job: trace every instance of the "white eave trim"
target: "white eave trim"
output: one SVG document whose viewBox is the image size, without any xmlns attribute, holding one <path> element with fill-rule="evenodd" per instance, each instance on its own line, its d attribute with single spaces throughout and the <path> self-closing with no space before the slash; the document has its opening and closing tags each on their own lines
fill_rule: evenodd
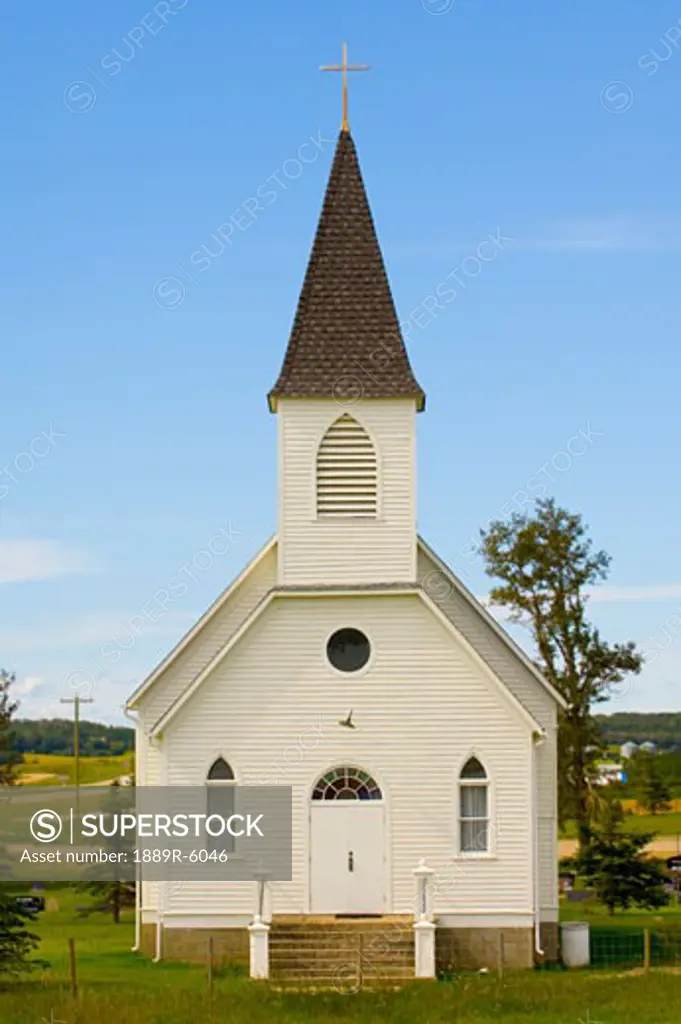
<svg viewBox="0 0 681 1024">
<path fill-rule="evenodd" d="M 531 729 L 532 733 L 544 737 L 546 732 L 542 726 L 496 674 L 473 646 L 424 590 L 416 591 L 423 601 L 445 628 L 456 640 L 477 666 L 507 701 L 527 726 Z"/>
<path fill-rule="evenodd" d="M 204 614 L 134 692 L 125 704 L 126 710 L 134 710 L 141 699 L 156 682 L 165 671 L 203 628 L 224 605 L 246 578 L 277 544 L 277 538 L 275 534 L 256 554 L 237 577 L 228 586 Z"/>
<path fill-rule="evenodd" d="M 533 733 L 544 736 L 546 732 L 541 725 L 498 677 L 482 657 L 433 600 L 419 587 L 387 589 L 334 589 L 322 590 L 312 587 L 289 592 L 275 587 L 266 594 L 247 618 L 187 688 L 166 710 L 153 726 L 149 734 L 151 738 L 157 738 L 168 726 L 215 668 L 219 665 L 265 610 L 275 599 L 305 597 L 321 598 L 326 597 L 389 596 L 418 596 L 502 695 Z"/>
<path fill-rule="evenodd" d="M 267 607 L 277 598 L 318 597 L 358 596 L 395 595 L 415 595 L 419 593 L 418 588 L 411 588 L 384 590 L 319 590 L 311 587 L 307 589 L 298 591 L 287 591 L 275 588 L 271 589 L 256 606 L 247 618 L 205 667 L 196 677 L 191 684 L 166 710 L 153 726 L 149 734 L 152 739 L 159 736 L 193 695 L 211 673 L 221 662 Z"/>
<path fill-rule="evenodd" d="M 419 535 L 416 542 L 433 561 L 456 590 L 491 628 L 511 652 L 546 690 L 563 709 L 567 709 L 568 703 L 556 689 L 552 686 L 522 649 L 457 577 L 447 565 L 429 546 Z"/>
</svg>

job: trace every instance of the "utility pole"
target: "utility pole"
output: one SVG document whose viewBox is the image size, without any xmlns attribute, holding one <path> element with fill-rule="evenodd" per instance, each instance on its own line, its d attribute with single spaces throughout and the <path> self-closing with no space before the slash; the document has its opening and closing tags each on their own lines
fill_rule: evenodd
<svg viewBox="0 0 681 1024">
<path fill-rule="evenodd" d="M 78 814 L 79 802 L 79 787 L 80 783 L 79 762 L 79 738 L 80 708 L 81 704 L 94 702 L 94 698 L 83 698 L 76 694 L 73 698 L 61 698 L 59 703 L 70 704 L 74 704 L 74 735 L 73 746 L 74 750 L 76 799 L 76 814 Z"/>
</svg>

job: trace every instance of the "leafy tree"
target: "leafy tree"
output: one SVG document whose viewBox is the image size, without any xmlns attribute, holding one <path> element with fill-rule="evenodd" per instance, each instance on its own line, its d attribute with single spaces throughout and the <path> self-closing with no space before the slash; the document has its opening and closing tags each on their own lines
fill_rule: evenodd
<svg viewBox="0 0 681 1024">
<path fill-rule="evenodd" d="M 121 913 L 124 908 L 135 905 L 135 882 L 122 876 L 121 866 L 115 860 L 108 868 L 112 874 L 110 878 L 83 881 L 77 885 L 78 889 L 94 897 L 94 902 L 86 909 L 85 914 L 102 911 L 111 911 L 115 925 L 120 923 Z M 106 845 L 109 853 L 127 853 L 129 860 L 133 845 L 132 840 L 122 838 L 116 829 L 113 835 L 107 837 Z M 112 815 L 120 811 L 120 805 L 116 798 L 119 792 L 119 783 L 116 781 L 111 784 L 111 798 L 102 809 L 103 813 Z M 92 871 L 97 874 L 103 869 L 95 866 Z"/>
<path fill-rule="evenodd" d="M 120 923 L 121 914 L 124 909 L 135 905 L 135 882 L 119 879 L 112 879 L 104 881 L 94 881 L 78 883 L 77 888 L 89 894 L 94 897 L 94 901 L 84 913 L 88 914 L 98 912 L 111 911 L 115 925 Z"/>
<path fill-rule="evenodd" d="M 640 806 L 653 815 L 670 810 L 670 788 L 661 770 L 658 757 L 647 750 L 638 750 L 631 760 L 629 768 L 632 789 Z"/>
<path fill-rule="evenodd" d="M 45 961 L 29 959 L 39 943 L 40 939 L 25 926 L 33 917 L 31 911 L 17 904 L 15 898 L 5 885 L 0 883 L 0 974 L 15 974 L 29 971 L 38 966 L 46 966 Z M 12 718 L 18 706 L 10 697 L 10 688 L 16 677 L 0 669 L 0 788 L 12 785 L 15 781 L 15 766 L 22 760 L 15 750 Z M 0 844 L 0 874 L 4 873 L 6 853 L 4 847 Z"/>
<path fill-rule="evenodd" d="M 16 749 L 12 718 L 19 705 L 11 699 L 10 690 L 15 681 L 15 676 L 8 673 L 4 670 L 0 670 L 0 785 L 12 785 L 16 780 L 15 766 L 23 761 Z"/>
<path fill-rule="evenodd" d="M 586 842 L 575 859 L 575 865 L 589 886 L 593 887 L 599 900 L 608 908 L 609 914 L 613 915 L 616 908 L 627 909 L 632 905 L 651 910 L 668 904 L 668 897 L 664 887 L 666 876 L 660 863 L 646 856 L 644 850 L 656 833 L 626 832 L 623 823 L 624 815 L 619 801 L 611 800 L 608 804 L 608 811 L 599 827 L 589 826 L 587 830 Z"/>
<path fill-rule="evenodd" d="M 681 741 L 681 712 L 618 712 L 610 714 L 595 715 L 608 742 L 620 745 L 628 741 L 639 743 L 652 740 L 659 747 L 666 749 L 678 748 Z"/>
<path fill-rule="evenodd" d="M 21 752 L 39 754 L 71 755 L 73 747 L 73 719 L 60 718 L 58 719 L 19 719 L 14 724 L 16 739 L 16 749 Z M 80 720 L 80 752 L 82 756 L 118 756 L 132 751 L 134 747 L 134 731 L 128 726 L 111 726 L 86 720 Z"/>
<path fill-rule="evenodd" d="M 534 516 L 514 514 L 509 521 L 493 521 L 487 531 L 481 531 L 481 549 L 487 574 L 500 581 L 490 592 L 491 603 L 509 608 L 511 621 L 528 626 L 538 649 L 538 666 L 546 678 L 565 699 L 569 707 L 560 714 L 558 743 L 559 763 L 559 808 L 561 820 L 576 819 L 581 845 L 586 841 L 590 818 L 589 808 L 595 785 L 598 760 L 603 749 L 602 733 L 591 714 L 593 705 L 607 699 L 613 687 L 629 673 L 639 673 L 643 661 L 633 642 L 608 645 L 587 617 L 588 588 L 607 577 L 611 558 L 603 551 L 594 551 L 581 516 L 558 507 L 552 498 L 537 501 Z"/>
<path fill-rule="evenodd" d="M 42 960 L 30 958 L 41 940 L 25 926 L 34 919 L 32 912 L 16 903 L 15 898 L 4 886 L 0 886 L 0 974 L 16 974 L 30 971 L 37 967 L 49 966 Z"/>
</svg>

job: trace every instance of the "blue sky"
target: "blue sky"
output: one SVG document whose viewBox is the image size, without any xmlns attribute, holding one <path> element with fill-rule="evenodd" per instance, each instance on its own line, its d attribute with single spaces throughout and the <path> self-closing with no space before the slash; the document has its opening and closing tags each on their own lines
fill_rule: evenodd
<svg viewBox="0 0 681 1024">
<path fill-rule="evenodd" d="M 23 715 L 55 714 L 60 696 L 93 695 L 92 717 L 119 721 L 122 701 L 276 528 L 275 423 L 264 402 L 283 355 L 332 157 L 340 111 L 340 76 L 318 74 L 317 65 L 337 61 L 345 38 L 351 59 L 373 67 L 351 81 L 350 117 L 398 308 L 429 407 L 419 419 L 419 530 L 478 595 L 489 586 L 469 546 L 479 527 L 541 488 L 586 517 L 596 541 L 613 555 L 612 575 L 592 604 L 592 614 L 610 640 L 636 639 L 650 653 L 644 673 L 617 693 L 607 709 L 678 709 L 681 674 L 681 555 L 678 542 L 680 416 L 679 409 L 678 281 L 681 268 L 678 102 L 681 79 L 681 5 L 674 3 L 547 4 L 536 0 L 404 0 L 388 6 L 345 1 L 213 5 L 201 0 L 125 0 L 105 5 L 75 0 L 57 5 L 14 4 L 4 13 L 0 42 L 2 238 L 0 284 L 3 404 L 0 438 L 0 664 L 17 672 Z M 153 623 L 143 609 L 173 579 L 173 599 Z M 427 300 L 447 280 L 457 294 L 435 310 Z M 228 238 L 221 253 L 213 237 L 220 227 Z"/>
</svg>

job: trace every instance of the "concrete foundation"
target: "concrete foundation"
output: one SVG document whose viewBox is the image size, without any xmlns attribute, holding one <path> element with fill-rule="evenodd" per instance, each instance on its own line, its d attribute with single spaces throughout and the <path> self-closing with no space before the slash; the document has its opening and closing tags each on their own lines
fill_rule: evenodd
<svg viewBox="0 0 681 1024">
<path fill-rule="evenodd" d="M 161 955 L 163 960 L 179 960 L 191 962 L 206 962 L 208 954 L 208 939 L 213 938 L 213 960 L 215 964 L 236 963 L 249 966 L 249 934 L 246 928 L 208 929 L 195 929 L 172 928 L 162 930 Z M 156 924 L 144 924 L 142 928 L 141 943 L 142 952 L 152 958 L 156 955 Z"/>
</svg>

